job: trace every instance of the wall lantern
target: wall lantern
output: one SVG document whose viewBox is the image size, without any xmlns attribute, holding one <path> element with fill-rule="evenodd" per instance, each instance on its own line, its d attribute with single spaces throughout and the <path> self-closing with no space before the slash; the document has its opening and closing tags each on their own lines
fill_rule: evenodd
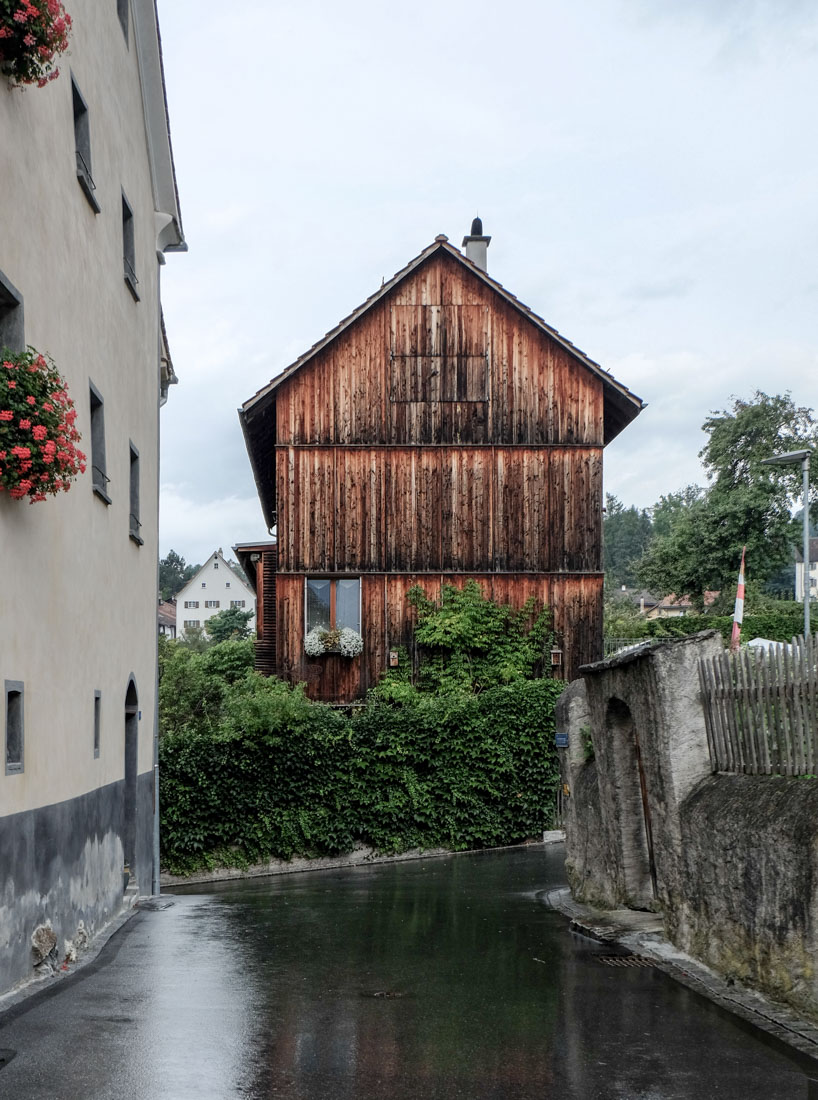
<svg viewBox="0 0 818 1100">
<path fill-rule="evenodd" d="M 399 659 L 398 650 L 393 649 L 389 651 L 389 659 L 388 663 L 390 668 L 397 668 L 399 665 Z"/>
<path fill-rule="evenodd" d="M 562 666 L 562 650 L 555 646 L 551 651 L 551 664 L 552 668 L 557 668 Z"/>
</svg>

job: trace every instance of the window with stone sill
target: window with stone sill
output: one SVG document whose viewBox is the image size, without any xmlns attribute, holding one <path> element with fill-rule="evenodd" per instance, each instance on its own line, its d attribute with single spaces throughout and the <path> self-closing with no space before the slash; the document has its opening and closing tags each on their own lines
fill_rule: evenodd
<svg viewBox="0 0 818 1100">
<path fill-rule="evenodd" d="M 95 194 L 96 186 L 92 176 L 91 165 L 90 128 L 88 107 L 79 89 L 73 75 L 71 79 L 75 144 L 76 171 L 78 182 L 89 204 L 95 213 L 99 213 L 101 208 Z"/>
<path fill-rule="evenodd" d="M 140 296 L 137 289 L 139 281 L 136 274 L 135 263 L 135 240 L 133 211 L 123 192 L 122 197 L 122 225 L 123 247 L 124 280 L 135 301 L 139 302 Z"/>
<path fill-rule="evenodd" d="M 5 347 L 16 354 L 25 350 L 24 311 L 22 296 L 0 270 L 0 348 Z"/>
<path fill-rule="evenodd" d="M 129 38 L 129 0 L 116 0 L 117 13 L 127 45 Z"/>
<path fill-rule="evenodd" d="M 109 479 L 106 470 L 106 459 L 104 413 L 104 403 L 101 395 L 93 384 L 89 382 L 89 391 L 91 426 L 91 451 L 92 491 L 109 506 L 112 502 L 108 492 Z"/>
<path fill-rule="evenodd" d="M 143 545 L 144 541 L 140 534 L 141 524 L 139 517 L 140 511 L 140 490 L 139 453 L 135 446 L 131 443 L 129 444 L 130 470 L 129 486 L 130 492 L 129 537 L 139 546 Z"/>
</svg>

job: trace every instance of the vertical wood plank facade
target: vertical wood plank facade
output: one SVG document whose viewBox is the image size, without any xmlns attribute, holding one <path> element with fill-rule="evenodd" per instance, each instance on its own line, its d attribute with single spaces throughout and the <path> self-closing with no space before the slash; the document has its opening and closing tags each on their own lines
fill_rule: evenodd
<svg viewBox="0 0 818 1100">
<path fill-rule="evenodd" d="M 604 383 L 562 345 L 450 254 L 437 252 L 370 307 L 275 389 L 273 466 L 278 537 L 275 600 L 276 669 L 280 675 L 306 683 L 312 696 L 341 702 L 356 698 L 376 682 L 387 663 L 388 649 L 411 641 L 412 613 L 404 597 L 413 583 L 421 583 L 432 596 L 444 581 L 460 584 L 473 577 L 494 600 L 520 605 L 531 595 L 550 606 L 564 653 L 564 675 L 574 676 L 579 666 L 602 656 L 602 452 L 604 440 Z M 305 576 L 360 576 L 364 653 L 352 660 L 337 656 L 307 657 L 304 651 Z"/>
</svg>

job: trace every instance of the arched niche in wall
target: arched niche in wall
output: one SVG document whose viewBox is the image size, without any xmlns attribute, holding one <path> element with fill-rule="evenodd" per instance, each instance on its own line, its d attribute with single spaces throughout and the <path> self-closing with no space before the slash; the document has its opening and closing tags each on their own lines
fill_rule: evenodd
<svg viewBox="0 0 818 1100">
<path fill-rule="evenodd" d="M 630 709 L 626 703 L 617 697 L 609 699 L 606 715 L 606 729 L 614 767 L 621 881 L 624 902 L 632 909 L 653 909 L 656 895 L 656 876 L 653 849 L 651 821 L 645 776 L 638 735 Z"/>
<path fill-rule="evenodd" d="M 131 877 L 136 873 L 135 861 L 136 821 L 137 801 L 136 796 L 138 757 L 138 733 L 139 711 L 137 686 L 131 675 L 126 691 L 124 713 L 124 777 L 122 811 L 122 838 L 124 863 Z"/>
</svg>

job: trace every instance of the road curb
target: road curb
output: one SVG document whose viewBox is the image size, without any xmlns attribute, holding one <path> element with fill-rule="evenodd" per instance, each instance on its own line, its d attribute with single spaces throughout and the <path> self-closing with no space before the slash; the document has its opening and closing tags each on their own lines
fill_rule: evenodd
<svg viewBox="0 0 818 1100">
<path fill-rule="evenodd" d="M 584 905 L 573 898 L 568 887 L 545 891 L 540 900 L 569 918 L 571 931 L 600 942 L 614 944 L 630 953 L 649 959 L 655 967 L 683 985 L 739 1018 L 785 1048 L 788 1054 L 795 1052 L 803 1058 L 818 1082 L 818 1026 L 786 1005 L 771 1000 L 759 992 L 723 976 L 673 946 L 664 936 L 661 915 L 626 910 L 606 911 Z"/>
</svg>

